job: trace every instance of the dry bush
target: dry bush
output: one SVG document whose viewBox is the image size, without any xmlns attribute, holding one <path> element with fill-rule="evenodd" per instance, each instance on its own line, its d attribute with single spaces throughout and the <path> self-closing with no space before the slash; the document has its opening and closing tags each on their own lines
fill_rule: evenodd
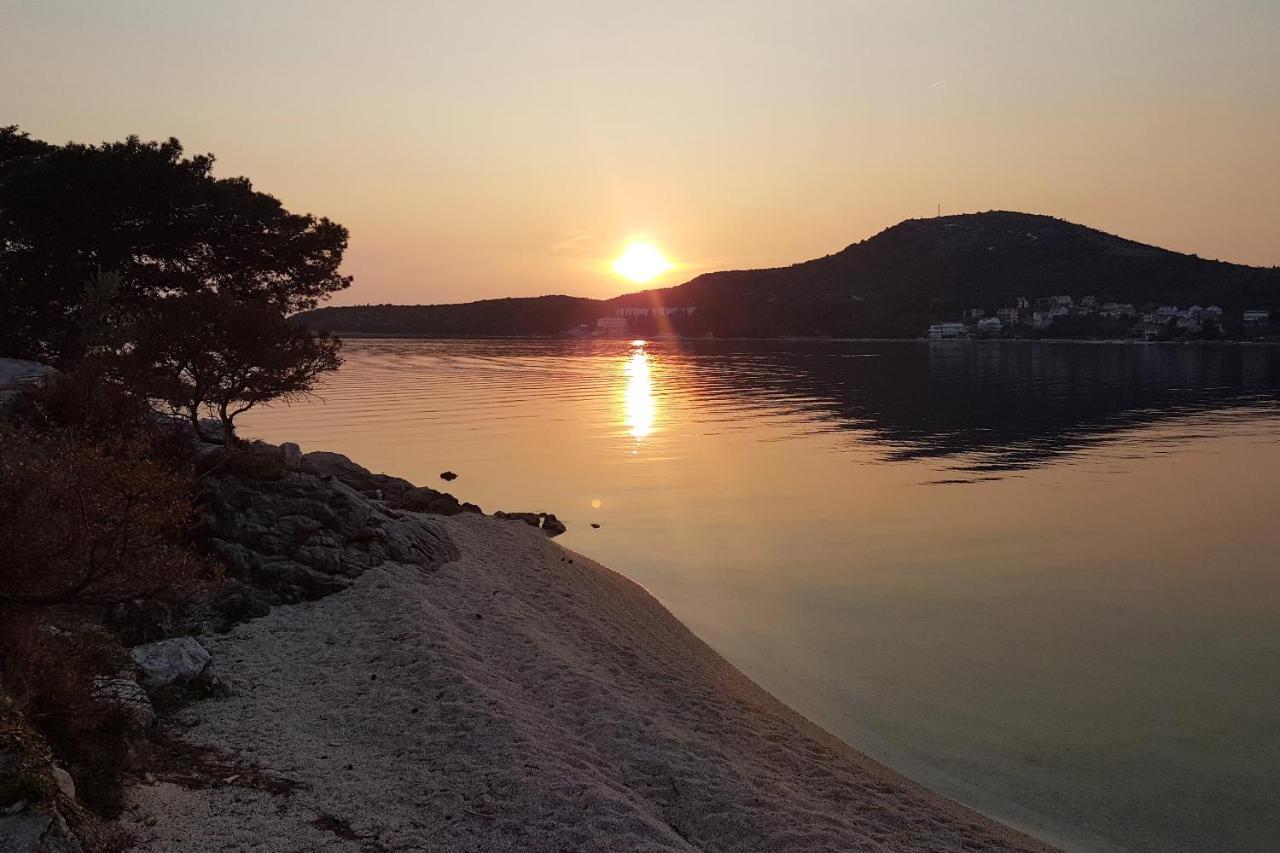
<svg viewBox="0 0 1280 853">
<path fill-rule="evenodd" d="M 208 570 L 182 543 L 191 519 L 191 484 L 170 469 L 145 457 L 146 448 L 119 446 L 109 453 L 104 447 L 67 437 L 37 437 L 17 431 L 0 438 L 0 607 L 65 605 L 74 606 L 107 606 L 134 599 L 177 598 Z"/>
<path fill-rule="evenodd" d="M 122 646 L 102 629 L 65 621 L 62 626 L 48 621 L 49 614 L 30 610 L 4 612 L 0 627 L 0 642 L 4 651 L 3 671 L 4 685 L 27 721 L 41 734 L 75 778 L 78 799 L 94 810 L 109 812 L 118 807 L 121 779 L 131 762 L 130 736 L 134 726 L 124 708 L 94 694 L 94 679 L 115 677 L 129 662 Z"/>
<path fill-rule="evenodd" d="M 34 729 L 18 703 L 0 685 L 0 754 L 3 758 L 0 762 L 0 814 L 17 801 L 36 803 L 51 799 L 56 793 L 56 786 L 47 771 L 52 758 L 46 742 Z"/>
<path fill-rule="evenodd" d="M 129 374 L 127 360 L 111 355 L 92 356 L 53 376 L 40 386 L 29 389 L 20 400 L 12 419 L 27 429 L 43 434 L 65 434 L 101 446 L 118 455 L 145 448 L 149 458 L 179 472 L 190 469 L 195 452 L 188 429 L 181 429 L 169 419 L 156 413 L 138 388 L 138 378 Z"/>
</svg>

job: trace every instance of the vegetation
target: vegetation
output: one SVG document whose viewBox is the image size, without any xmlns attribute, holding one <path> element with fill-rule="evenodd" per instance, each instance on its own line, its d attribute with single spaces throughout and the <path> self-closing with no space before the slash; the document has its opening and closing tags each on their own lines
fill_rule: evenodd
<svg viewBox="0 0 1280 853">
<path fill-rule="evenodd" d="M 102 316 L 102 275 L 108 275 L 115 291 L 110 301 L 121 325 L 167 296 L 214 293 L 271 304 L 283 314 L 308 308 L 351 282 L 338 271 L 348 237 L 346 229 L 326 219 L 291 213 L 273 197 L 255 190 L 246 178 L 214 178 L 212 155 L 185 156 L 179 141 L 144 142 L 135 137 L 114 144 L 49 146 L 10 127 L 0 129 L 0 353 L 62 362 L 83 356 Z"/>
<path fill-rule="evenodd" d="M 238 301 L 222 294 L 202 293 L 169 297 L 152 306 L 138 325 L 134 347 L 124 361 L 126 375 L 134 378 L 150 395 L 187 419 L 200 439 L 217 444 L 234 441 L 234 418 L 255 406 L 274 400 L 291 400 L 311 393 L 318 378 L 340 366 L 339 340 L 287 322 L 275 307 L 263 301 Z M 201 415 L 216 417 L 223 428 L 220 435 L 211 434 L 201 423 Z"/>
<path fill-rule="evenodd" d="M 110 451 L 103 446 L 64 436 L 34 436 L 26 432 L 9 432 L 0 444 L 0 607 L 104 607 L 134 599 L 179 595 L 201 572 L 201 564 L 181 541 L 191 516 L 191 486 L 183 477 L 148 457 L 146 447 L 132 441 Z"/>
<path fill-rule="evenodd" d="M 177 608 L 219 575 L 192 538 L 199 479 L 235 459 L 199 453 L 195 438 L 236 446 L 235 417 L 254 406 L 310 394 L 319 378 L 339 365 L 339 341 L 287 321 L 290 313 L 310 307 L 350 282 L 339 272 L 347 231 L 326 219 L 292 213 L 243 178 L 215 179 L 210 155 L 186 156 L 177 140 L 52 146 L 11 128 L 0 128 L 0 354 L 54 362 L 60 371 L 55 380 L 20 400 L 0 429 L 0 760 L 0 789 L 0 808 L 56 797 L 49 764 L 55 759 L 73 775 L 80 803 L 104 813 L 116 808 L 121 778 L 146 751 L 136 716 L 102 687 L 131 666 L 124 645 L 158 633 L 154 613 Z M 209 431 L 203 416 L 217 418 L 222 430 Z"/>
</svg>

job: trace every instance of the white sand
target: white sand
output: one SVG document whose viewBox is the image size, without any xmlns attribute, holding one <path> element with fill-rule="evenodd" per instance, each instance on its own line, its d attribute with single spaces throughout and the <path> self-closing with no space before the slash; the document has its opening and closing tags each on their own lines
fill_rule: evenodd
<svg viewBox="0 0 1280 853">
<path fill-rule="evenodd" d="M 184 709 L 190 741 L 227 750 L 246 766 L 299 783 L 290 794 L 271 794 L 237 782 L 196 790 L 165 782 L 134 788 L 129 819 L 145 849 L 157 851 L 295 851 L 712 850 L 716 851 L 1041 850 L 1045 847 L 929 793 L 857 753 L 783 706 L 705 646 L 636 583 L 552 543 L 526 525 L 462 514 L 442 522 L 462 550 L 462 559 L 430 572 L 396 566 L 367 571 L 351 589 L 316 602 L 281 608 L 224 636 L 203 638 L 234 696 Z"/>
</svg>

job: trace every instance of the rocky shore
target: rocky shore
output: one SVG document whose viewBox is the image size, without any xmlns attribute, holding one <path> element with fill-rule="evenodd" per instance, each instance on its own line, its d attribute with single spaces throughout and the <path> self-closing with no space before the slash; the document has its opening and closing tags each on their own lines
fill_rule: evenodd
<svg viewBox="0 0 1280 853">
<path fill-rule="evenodd" d="M 543 512 L 487 515 L 447 494 L 367 471 L 341 455 L 259 447 L 259 462 L 208 477 L 200 506 L 208 541 L 228 564 L 228 583 L 191 616 L 192 635 L 135 648 L 143 699 L 125 683 L 114 686 L 147 723 L 142 701 L 186 684 L 206 687 L 162 706 L 156 726 L 168 752 L 129 792 L 120 824 L 144 851 L 173 851 L 815 850 L 1043 850 L 1043 845 L 939 797 L 866 758 L 776 701 L 702 643 L 638 585 L 550 540 L 560 523 Z"/>
</svg>

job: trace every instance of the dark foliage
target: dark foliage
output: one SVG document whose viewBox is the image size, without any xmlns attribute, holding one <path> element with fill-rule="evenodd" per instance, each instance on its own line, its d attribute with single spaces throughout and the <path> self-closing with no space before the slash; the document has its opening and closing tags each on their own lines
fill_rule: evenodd
<svg viewBox="0 0 1280 853">
<path fill-rule="evenodd" d="M 125 376 L 146 394 L 187 419 L 201 439 L 219 443 L 234 440 L 234 418 L 253 407 L 277 399 L 288 401 L 310 394 L 318 378 L 340 366 L 339 340 L 288 322 L 275 304 L 267 301 L 238 299 L 222 294 L 205 292 L 167 297 L 151 305 L 136 327 L 134 349 L 122 361 Z M 220 435 L 211 434 L 201 423 L 201 416 L 216 417 L 223 428 Z"/>
<path fill-rule="evenodd" d="M 191 518 L 191 483 L 147 456 L 147 447 L 122 444 L 112 449 L 66 437 L 52 436 L 36 437 L 24 432 L 10 432 L 0 443 L 0 611 L 17 607 L 100 607 L 140 598 L 176 598 L 209 571 L 182 543 Z"/>
<path fill-rule="evenodd" d="M 132 761 L 128 732 L 131 727 L 126 711 L 95 691 L 95 680 L 113 677 L 128 663 L 123 647 L 108 633 L 73 621 L 63 624 L 51 623 L 45 613 L 7 612 L 0 626 L 4 686 L 25 717 L 70 770 L 76 782 L 78 798 L 92 808 L 109 812 L 119 805 L 120 784 Z"/>
<path fill-rule="evenodd" d="M 89 347 L 100 320 L 102 276 L 112 276 L 112 307 L 125 318 L 165 295 L 216 292 L 246 300 L 270 302 L 282 313 L 313 307 L 321 299 L 350 283 L 338 270 L 347 241 L 346 229 L 326 219 L 290 213 L 273 197 L 255 190 L 246 178 L 214 179 L 212 155 L 185 156 L 179 141 L 144 142 L 135 137 L 113 144 L 52 146 L 33 140 L 11 127 L 0 129 L 0 352 L 59 361 L 77 357 Z"/>
<path fill-rule="evenodd" d="M 555 335 L 582 324 L 594 323 L 597 317 L 610 315 L 605 304 L 596 300 L 556 295 L 542 297 L 487 300 L 465 304 L 417 306 L 378 305 L 322 308 L 300 314 L 293 320 L 312 329 L 373 335 L 426 335 L 446 337 Z"/>
</svg>

